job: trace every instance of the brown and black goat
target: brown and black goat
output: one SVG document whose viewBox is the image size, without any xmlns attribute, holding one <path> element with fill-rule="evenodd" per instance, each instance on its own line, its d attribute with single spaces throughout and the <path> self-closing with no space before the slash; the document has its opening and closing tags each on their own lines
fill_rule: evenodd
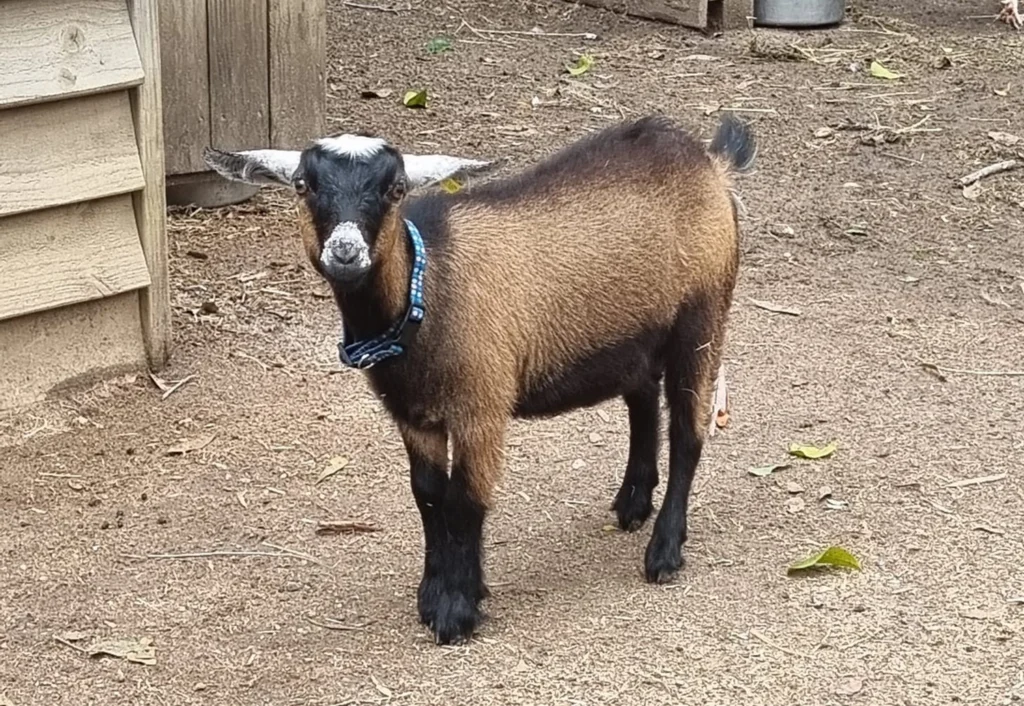
<svg viewBox="0 0 1024 706">
<path fill-rule="evenodd" d="M 738 265 L 738 224 L 731 177 L 752 165 L 756 148 L 747 127 L 726 117 L 708 148 L 663 117 L 648 117 L 595 132 L 516 176 L 487 182 L 452 194 L 439 193 L 407 198 L 408 189 L 458 173 L 485 170 L 489 163 L 451 157 L 402 155 L 382 139 L 357 134 L 323 138 L 302 151 L 207 152 L 207 162 L 228 179 L 290 186 L 297 194 L 301 236 L 312 264 L 334 290 L 348 347 L 383 335 L 387 351 L 366 369 L 370 384 L 401 430 L 411 469 L 411 485 L 425 533 L 425 566 L 418 594 L 419 615 L 441 644 L 469 638 L 480 619 L 479 602 L 487 595 L 481 563 L 482 527 L 502 470 L 505 433 L 509 419 L 554 415 L 621 396 L 628 409 L 630 440 L 624 479 L 612 506 L 623 529 L 635 532 L 649 517 L 658 476 L 661 382 L 670 408 L 668 483 L 645 555 L 647 581 L 668 582 L 682 566 L 690 488 L 702 451 Z"/>
</svg>

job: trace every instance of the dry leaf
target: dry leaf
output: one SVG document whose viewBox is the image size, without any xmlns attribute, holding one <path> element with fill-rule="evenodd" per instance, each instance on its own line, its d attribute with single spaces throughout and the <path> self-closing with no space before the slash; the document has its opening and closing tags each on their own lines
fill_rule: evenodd
<svg viewBox="0 0 1024 706">
<path fill-rule="evenodd" d="M 790 467 L 789 464 L 773 464 L 765 466 L 752 468 L 747 472 L 751 475 L 758 477 L 764 477 L 770 475 L 776 471 L 785 469 Z"/>
<path fill-rule="evenodd" d="M 836 450 L 836 444 L 833 442 L 821 448 L 811 445 L 804 445 L 795 443 L 791 443 L 788 448 L 788 454 L 807 459 L 818 459 L 825 458 L 832 455 Z"/>
<path fill-rule="evenodd" d="M 132 662 L 149 665 L 156 664 L 155 649 L 150 638 L 143 638 L 139 640 L 125 639 L 121 640 L 115 639 L 96 642 L 88 648 L 89 654 L 93 657 L 107 655 L 117 657 Z"/>
<path fill-rule="evenodd" d="M 76 642 L 81 641 L 89 637 L 84 633 L 76 631 L 70 631 L 60 635 L 60 638 L 68 642 Z"/>
<path fill-rule="evenodd" d="M 319 474 L 315 484 L 319 484 L 337 473 L 346 466 L 348 465 L 349 461 L 347 458 L 338 456 L 330 459 L 326 467 Z"/>
<path fill-rule="evenodd" d="M 607 524 L 602 527 L 602 531 L 610 533 L 616 532 L 620 529 L 617 525 L 613 524 Z"/>
<path fill-rule="evenodd" d="M 597 414 L 603 422 L 608 423 L 611 421 L 611 417 L 606 411 L 602 410 L 597 410 Z"/>
<path fill-rule="evenodd" d="M 969 200 L 975 200 L 981 195 L 982 188 L 979 180 L 962 188 L 962 195 Z"/>
<path fill-rule="evenodd" d="M 981 609 L 971 609 L 961 613 L 963 617 L 974 620 L 987 620 L 996 616 L 995 611 L 988 611 Z"/>
<path fill-rule="evenodd" d="M 832 491 L 831 487 L 827 486 L 823 486 L 818 489 L 817 499 L 820 501 L 824 500 L 832 495 Z"/>
<path fill-rule="evenodd" d="M 859 677 L 851 677 L 840 683 L 835 689 L 834 693 L 838 696 L 852 696 L 862 691 L 864 684 L 863 678 Z"/>
<path fill-rule="evenodd" d="M 804 492 L 804 488 L 800 485 L 793 481 L 788 481 L 785 485 L 786 491 L 791 494 L 799 494 Z"/>
<path fill-rule="evenodd" d="M 796 514 L 802 511 L 805 507 L 805 502 L 800 496 L 789 498 L 786 503 L 786 511 L 791 514 Z"/>
<path fill-rule="evenodd" d="M 369 99 L 386 98 L 392 94 L 394 90 L 387 88 L 380 89 L 366 89 L 361 91 L 360 97 L 364 99 Z"/>
<path fill-rule="evenodd" d="M 575 459 L 570 466 L 574 470 L 579 470 L 583 468 L 586 464 L 584 460 L 580 459 Z"/>
<path fill-rule="evenodd" d="M 885 67 L 880 63 L 876 61 L 872 61 L 870 68 L 870 74 L 874 77 L 889 80 L 895 80 L 903 77 L 903 75 L 891 71 Z"/>
<path fill-rule="evenodd" d="M 991 139 L 1000 144 L 1011 146 L 1018 144 L 1022 138 L 1010 133 L 999 131 L 991 131 L 987 133 Z"/>
<path fill-rule="evenodd" d="M 602 435 L 597 432 L 592 432 L 589 436 L 589 441 L 594 444 L 598 443 L 602 441 Z"/>
<path fill-rule="evenodd" d="M 824 139 L 832 136 L 835 134 L 835 130 L 830 127 L 822 127 L 817 129 L 814 133 L 814 137 L 818 139 Z"/>
<path fill-rule="evenodd" d="M 386 698 L 392 698 L 392 691 L 382 684 L 375 676 L 371 675 L 371 679 L 376 689 L 380 694 Z"/>
<path fill-rule="evenodd" d="M 208 446 L 215 438 L 215 434 L 208 434 L 183 440 L 171 447 L 166 451 L 166 455 L 172 456 L 175 455 L 183 455 L 187 453 L 201 450 Z"/>
</svg>

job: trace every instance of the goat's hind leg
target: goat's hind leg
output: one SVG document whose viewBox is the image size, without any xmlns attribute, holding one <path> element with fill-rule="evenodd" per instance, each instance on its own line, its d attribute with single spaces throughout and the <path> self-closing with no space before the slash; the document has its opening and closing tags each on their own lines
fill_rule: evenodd
<svg viewBox="0 0 1024 706">
<path fill-rule="evenodd" d="M 724 335 L 724 317 L 728 307 L 721 310 L 713 298 L 698 297 L 680 309 L 669 347 L 665 381 L 665 388 L 670 410 L 669 435 L 669 474 L 664 500 L 657 517 L 645 556 L 645 577 L 650 582 L 662 583 L 672 580 L 684 563 L 682 545 L 686 540 L 689 497 L 696 468 L 700 460 L 709 419 L 711 403 Z"/>
<path fill-rule="evenodd" d="M 654 378 L 624 396 L 629 415 L 630 432 L 629 455 L 623 482 L 611 507 L 616 514 L 620 528 L 631 532 L 641 529 L 653 510 L 652 495 L 659 481 L 657 463 L 660 429 L 660 379 Z"/>
</svg>

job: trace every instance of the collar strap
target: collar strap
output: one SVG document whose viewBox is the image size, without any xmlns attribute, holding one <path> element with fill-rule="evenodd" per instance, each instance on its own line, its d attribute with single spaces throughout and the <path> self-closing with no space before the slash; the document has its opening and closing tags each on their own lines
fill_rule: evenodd
<svg viewBox="0 0 1024 706">
<path fill-rule="evenodd" d="M 409 304 L 404 315 L 393 323 L 387 331 L 371 339 L 346 344 L 345 340 L 351 340 L 348 328 L 343 322 L 343 339 L 338 345 L 339 358 L 346 367 L 358 369 L 367 369 L 384 360 L 401 355 L 406 351 L 425 316 L 425 308 L 423 296 L 423 282 L 426 265 L 426 253 L 422 237 L 417 227 L 410 220 L 404 220 L 412 248 L 413 260 L 409 290 Z"/>
</svg>

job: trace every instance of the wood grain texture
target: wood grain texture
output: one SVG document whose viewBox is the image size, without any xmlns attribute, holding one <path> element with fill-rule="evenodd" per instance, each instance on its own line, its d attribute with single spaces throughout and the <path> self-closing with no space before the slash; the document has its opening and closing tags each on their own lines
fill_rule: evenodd
<svg viewBox="0 0 1024 706">
<path fill-rule="evenodd" d="M 708 0 L 708 11 L 707 30 L 712 31 L 722 31 L 752 28 L 753 6 L 753 0 Z"/>
<path fill-rule="evenodd" d="M 146 363 L 140 328 L 138 297 L 135 291 L 89 302 L 50 310 L 36 314 L 0 321 L 0 410 L 25 406 L 43 399 L 56 388 L 67 388 L 96 381 L 114 374 L 140 369 Z"/>
<path fill-rule="evenodd" d="M 128 0 L 132 24 L 139 47 L 146 80 L 131 93 L 132 120 L 146 185 L 144 190 L 133 194 L 133 203 L 140 242 L 151 281 L 149 286 L 141 292 L 139 300 L 142 333 L 149 364 L 152 370 L 160 370 L 169 361 L 172 341 L 166 207 L 162 79 L 164 75 L 161 59 L 161 27 L 157 0 Z"/>
<path fill-rule="evenodd" d="M 61 205 L 133 191 L 145 186 L 135 139 L 128 94 L 125 90 L 49 103 L 38 104 L 0 111 L 0 216 Z"/>
<path fill-rule="evenodd" d="M 0 109 L 133 86 L 142 82 L 143 72 L 139 55 L 131 29 L 124 0 L 51 0 L 43 4 L 36 0 L 1 0 L 0 5 Z"/>
<path fill-rule="evenodd" d="M 271 147 L 282 149 L 301 149 L 310 140 L 322 135 L 324 131 L 326 107 L 326 0 L 268 0 L 270 115 L 270 129 Z"/>
<path fill-rule="evenodd" d="M 702 30 L 706 28 L 708 19 L 707 10 L 708 0 L 565 0 L 569 2 L 578 3 L 642 18 L 680 25 Z"/>
<path fill-rule="evenodd" d="M 202 149 L 210 142 L 209 110 L 210 106 L 206 0 L 151 0 L 159 3 L 159 29 L 160 63 L 162 68 L 163 134 L 166 147 L 165 162 L 167 173 L 176 174 L 206 171 L 207 167 L 202 159 Z M 129 0 L 131 8 L 150 4 Z"/>
<path fill-rule="evenodd" d="M 270 138 L 267 13 L 266 0 L 207 0 L 210 89 L 211 135 L 212 145 L 222 149 L 254 149 L 268 146 Z"/>
<path fill-rule="evenodd" d="M 0 219 L 0 320 L 75 303 L 92 300 L 148 286 L 150 278 L 136 229 L 135 215 L 130 194 L 22 214 Z"/>
</svg>

